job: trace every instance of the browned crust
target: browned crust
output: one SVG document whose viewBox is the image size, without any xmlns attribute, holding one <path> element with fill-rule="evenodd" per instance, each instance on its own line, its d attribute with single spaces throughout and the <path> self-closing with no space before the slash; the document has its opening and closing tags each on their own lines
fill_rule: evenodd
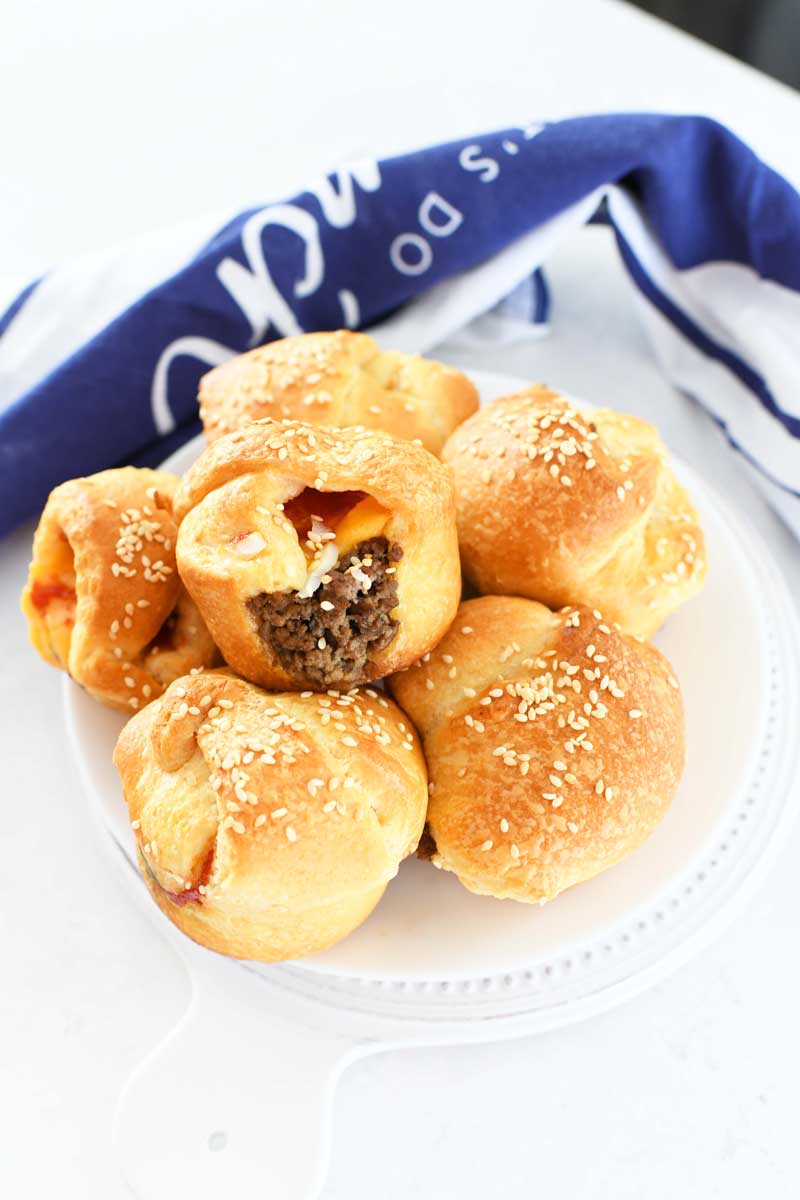
<svg viewBox="0 0 800 1200">
<path fill-rule="evenodd" d="M 495 401 L 459 427 L 447 442 L 442 457 L 455 469 L 459 538 L 464 571 L 482 593 L 523 595 L 555 607 L 574 602 L 596 606 L 630 633 L 651 637 L 669 613 L 700 589 L 705 576 L 705 543 L 692 502 L 673 474 L 664 445 L 653 427 L 635 418 L 603 410 L 583 413 L 561 395 L 539 385 Z"/>
<path fill-rule="evenodd" d="M 170 680 L 192 668 L 213 663 L 216 649 L 193 603 L 182 588 L 175 563 L 176 525 L 171 504 L 178 477 L 166 472 L 124 467 L 65 482 L 51 492 L 34 537 L 33 556 L 22 600 L 32 642 L 47 662 L 64 669 L 99 701 L 130 713 L 160 694 Z M 55 638 L 37 598 L 56 582 L 63 586 L 67 573 L 73 580 L 76 602 L 71 635 L 58 631 Z M 174 610 L 179 613 L 169 646 L 160 648 L 151 645 Z"/>
<path fill-rule="evenodd" d="M 427 819 L 438 865 L 452 871 L 473 891 L 528 902 L 543 902 L 616 863 L 638 846 L 663 818 L 677 787 L 684 764 L 684 719 L 679 687 L 666 660 L 654 647 L 625 636 L 586 607 L 555 612 L 521 598 L 487 596 L 462 603 L 452 628 L 425 662 L 391 679 L 392 692 L 422 733 L 432 789 Z"/>
<path fill-rule="evenodd" d="M 423 826 L 427 796 L 426 770 L 418 739 L 409 721 L 390 699 L 371 689 L 322 695 L 268 694 L 228 673 L 213 671 L 176 680 L 162 698 L 131 720 L 121 734 L 114 754 L 137 841 L 142 872 L 159 906 L 180 929 L 202 944 L 226 954 L 269 961 L 309 954 L 340 940 L 369 914 L 401 861 L 416 848 Z"/>
<path fill-rule="evenodd" d="M 417 356 L 381 350 L 369 335 L 342 330 L 299 335 L 272 342 L 236 357 L 207 373 L 201 380 L 199 392 L 200 413 L 209 443 L 251 422 L 265 417 L 298 419 L 317 425 L 379 429 L 408 440 L 419 439 L 425 448 L 437 455 L 452 430 L 478 408 L 478 395 L 471 381 L 457 369 Z"/>
</svg>

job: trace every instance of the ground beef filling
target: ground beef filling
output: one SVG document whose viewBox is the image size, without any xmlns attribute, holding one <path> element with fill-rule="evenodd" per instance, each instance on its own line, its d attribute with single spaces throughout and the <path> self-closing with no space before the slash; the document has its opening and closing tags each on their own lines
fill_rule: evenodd
<svg viewBox="0 0 800 1200">
<path fill-rule="evenodd" d="M 271 647 L 286 670 L 295 677 L 306 679 L 316 686 L 323 687 L 356 679 L 362 674 L 369 656 L 389 644 L 397 632 L 398 621 L 389 615 L 397 604 L 396 574 L 386 572 L 402 558 L 402 548 L 382 536 L 359 543 L 339 566 L 330 570 L 324 582 L 310 598 L 299 598 L 296 593 L 261 593 L 247 602 L 260 636 Z"/>
<path fill-rule="evenodd" d="M 432 859 L 437 852 L 437 844 L 430 831 L 428 824 L 426 823 L 418 845 L 416 854 L 419 859 L 425 861 Z"/>
</svg>

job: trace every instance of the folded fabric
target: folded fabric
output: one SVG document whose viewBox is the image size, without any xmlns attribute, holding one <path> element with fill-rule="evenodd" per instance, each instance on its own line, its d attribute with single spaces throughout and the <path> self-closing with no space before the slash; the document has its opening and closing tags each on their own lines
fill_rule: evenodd
<svg viewBox="0 0 800 1200">
<path fill-rule="evenodd" d="M 800 195 L 725 128 L 702 117 L 620 113 L 511 128 L 384 160 L 350 165 L 318 181 L 291 200 L 193 225 L 58 268 L 16 296 L 0 319 L 0 535 L 37 510 L 51 487 L 64 479 L 127 461 L 157 461 L 197 431 L 197 380 L 210 366 L 259 343 L 308 330 L 361 326 L 402 351 L 426 351 L 518 288 L 573 229 L 593 219 L 611 222 L 625 266 L 638 289 L 642 313 L 662 368 L 678 388 L 697 399 L 720 425 L 770 500 L 800 534 Z M 548 298 L 539 276 L 516 314 L 544 321 Z"/>
</svg>

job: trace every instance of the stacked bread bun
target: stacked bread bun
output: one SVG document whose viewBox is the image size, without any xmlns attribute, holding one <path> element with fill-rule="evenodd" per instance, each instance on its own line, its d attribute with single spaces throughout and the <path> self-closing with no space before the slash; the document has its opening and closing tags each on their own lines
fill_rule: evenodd
<svg viewBox="0 0 800 1200">
<path fill-rule="evenodd" d="M 437 642 L 454 618 L 461 588 L 452 474 L 426 450 L 382 432 L 353 428 L 337 430 L 266 418 L 214 442 L 185 476 L 175 500 L 180 525 L 177 552 L 182 577 L 229 664 L 245 677 L 270 688 L 350 686 L 383 677 L 414 662 Z"/>
<path fill-rule="evenodd" d="M 470 891 L 540 904 L 619 861 L 639 845 L 661 820 L 676 790 L 684 762 L 683 712 L 678 684 L 665 658 L 654 647 L 631 638 L 584 606 L 553 611 L 538 603 L 518 597 L 486 596 L 464 602 L 450 631 L 423 663 L 392 679 L 392 691 L 423 737 L 431 784 L 428 815 L 429 851 L 435 865 L 454 872 Z"/>
<path fill-rule="evenodd" d="M 433 454 L 438 454 L 455 427 L 478 409 L 478 392 L 462 372 L 419 356 L 381 350 L 369 335 L 343 330 L 291 337 L 259 347 L 212 370 L 202 379 L 199 394 L 200 411 L 206 437 L 209 443 L 255 420 L 271 417 L 276 420 L 293 419 L 336 428 L 355 426 L 384 431 L 404 440 L 417 440 Z"/>
<path fill-rule="evenodd" d="M 654 634 L 669 614 L 699 589 L 706 574 L 704 540 L 692 502 L 673 474 L 667 452 L 655 428 L 641 420 L 604 409 L 584 411 L 571 400 L 538 385 L 488 405 L 453 432 L 443 451 L 444 460 L 452 466 L 456 482 L 459 538 L 464 572 L 480 592 L 526 596 L 554 607 L 582 603 L 597 608 L 627 632 L 648 638 Z"/>
<path fill-rule="evenodd" d="M 137 710 L 161 694 L 168 683 L 191 669 L 213 665 L 217 657 L 213 641 L 180 579 L 176 566 L 177 524 L 171 507 L 178 478 L 168 472 L 125 467 L 66 482 L 52 491 L 35 534 L 31 567 L 22 602 L 34 646 L 49 663 L 63 669 L 98 700 L 123 711 Z"/>
<path fill-rule="evenodd" d="M 208 446 L 184 477 L 126 467 L 62 484 L 52 493 L 39 524 L 23 604 L 34 646 L 102 702 L 129 713 L 115 752 L 144 880 L 160 909 L 189 937 L 224 954 L 270 961 L 316 953 L 347 935 L 369 915 L 404 858 L 417 850 L 478 894 L 541 904 L 619 861 L 653 831 L 675 793 L 684 763 L 683 716 L 678 682 L 664 657 L 644 640 L 703 583 L 706 555 L 696 513 L 655 430 L 634 418 L 581 406 L 538 386 L 477 410 L 477 392 L 460 371 L 414 356 L 382 351 L 367 335 L 340 331 L 285 339 L 235 358 L 202 379 L 199 400 Z M 479 598 L 461 603 L 461 565 Z"/>
<path fill-rule="evenodd" d="M 229 955 L 269 961 L 317 952 L 342 938 L 369 915 L 403 859 L 416 848 L 426 814 L 427 774 L 416 734 L 394 703 L 372 689 L 351 689 L 346 693 L 269 693 L 228 673 L 212 671 L 180 679 L 122 730 L 115 754 L 134 829 L 142 874 L 157 904 L 177 926 L 198 942 Z"/>
</svg>

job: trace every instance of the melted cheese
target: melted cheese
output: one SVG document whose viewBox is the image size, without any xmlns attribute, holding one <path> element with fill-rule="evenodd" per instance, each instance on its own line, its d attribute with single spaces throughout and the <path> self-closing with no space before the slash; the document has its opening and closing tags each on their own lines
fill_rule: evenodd
<svg viewBox="0 0 800 1200">
<path fill-rule="evenodd" d="M 359 543 L 381 535 L 389 519 L 389 512 L 379 504 L 373 497 L 367 496 L 350 510 L 335 527 L 337 549 L 340 556 L 346 553 Z"/>
</svg>

